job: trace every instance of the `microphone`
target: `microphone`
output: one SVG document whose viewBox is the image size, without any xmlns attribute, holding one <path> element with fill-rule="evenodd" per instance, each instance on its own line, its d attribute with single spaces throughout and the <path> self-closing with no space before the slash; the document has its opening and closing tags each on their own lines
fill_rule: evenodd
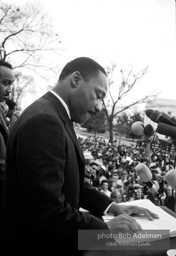
<svg viewBox="0 0 176 256">
<path fill-rule="evenodd" d="M 171 117 L 163 112 L 160 112 L 156 110 L 149 109 L 145 111 L 145 112 L 147 116 L 148 117 L 154 122 L 159 123 L 163 123 L 176 127 L 176 121 L 175 117 Z"/>
<path fill-rule="evenodd" d="M 168 125 L 164 123 L 159 123 L 156 129 L 156 132 L 163 135 L 168 136 L 172 138 L 175 138 L 176 140 L 176 127 L 169 125 Z"/>
<path fill-rule="evenodd" d="M 157 121 L 158 119 L 158 123 L 163 123 L 176 127 L 176 123 L 173 118 L 163 112 L 162 111 L 159 115 Z"/>
<path fill-rule="evenodd" d="M 146 136 L 150 137 L 154 135 L 154 129 L 152 125 L 151 124 L 147 124 L 144 128 L 144 132 L 145 136 Z"/>
<path fill-rule="evenodd" d="M 152 174 L 149 169 L 145 164 L 141 163 L 139 163 L 135 168 L 137 174 L 141 179 L 142 181 L 146 183 L 147 182 L 151 180 L 152 178 Z"/>
<path fill-rule="evenodd" d="M 144 127 L 144 123 L 140 121 L 136 121 L 138 122 L 134 122 L 131 127 L 131 131 L 136 135 L 140 136 L 144 136 L 149 137 L 153 136 L 154 132 L 154 129 L 152 125 L 150 124 L 149 124 L 145 126 Z"/>
<path fill-rule="evenodd" d="M 138 122 L 134 122 L 131 127 L 131 132 L 132 130 L 133 134 L 140 136 L 144 136 L 144 126 L 143 122 L 137 121 Z"/>
<path fill-rule="evenodd" d="M 159 117 L 160 112 L 156 110 L 155 111 L 151 109 L 147 109 L 145 112 L 148 118 L 149 118 L 154 122 L 158 123 L 157 121 L 158 115 Z"/>
<path fill-rule="evenodd" d="M 171 187 L 176 190 L 176 169 L 172 169 L 170 170 L 165 174 L 164 178 Z"/>
<path fill-rule="evenodd" d="M 149 117 L 150 119 L 150 117 L 154 111 L 155 110 L 149 109 L 148 108 L 145 112 L 148 118 Z"/>
<path fill-rule="evenodd" d="M 149 169 L 145 164 L 141 163 L 139 163 L 135 168 L 137 174 L 141 179 L 148 187 L 151 193 L 154 194 L 158 191 L 159 187 L 159 185 L 157 181 L 153 181 L 152 178 L 152 174 Z"/>
<path fill-rule="evenodd" d="M 160 113 L 158 112 L 160 111 L 155 111 L 151 114 L 150 118 L 153 122 L 158 123 L 158 117 Z"/>
</svg>

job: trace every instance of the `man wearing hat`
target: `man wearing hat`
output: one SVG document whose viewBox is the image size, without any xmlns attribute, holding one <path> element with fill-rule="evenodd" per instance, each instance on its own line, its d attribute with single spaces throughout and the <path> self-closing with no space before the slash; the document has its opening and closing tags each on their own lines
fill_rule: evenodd
<svg viewBox="0 0 176 256">
<path fill-rule="evenodd" d="M 89 151 L 84 151 L 83 153 L 85 161 L 85 166 L 84 181 L 92 185 L 93 185 L 96 174 L 96 172 L 95 168 L 92 168 L 91 163 L 92 163 L 94 159 L 91 152 Z"/>
</svg>

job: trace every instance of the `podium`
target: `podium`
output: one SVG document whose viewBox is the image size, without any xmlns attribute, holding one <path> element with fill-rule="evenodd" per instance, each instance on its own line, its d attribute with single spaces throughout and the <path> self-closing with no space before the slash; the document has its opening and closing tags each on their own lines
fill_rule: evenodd
<svg viewBox="0 0 176 256">
<path fill-rule="evenodd" d="M 113 250 L 96 250 L 84 251 L 83 254 L 85 256 L 167 256 L 167 251 L 170 249 L 176 249 L 176 236 L 172 237 L 168 238 L 166 238 L 170 240 L 170 248 L 169 248 L 165 250 L 159 250 L 161 243 L 164 243 L 164 240 L 156 241 L 151 242 L 151 243 L 155 243 L 156 248 L 158 248 L 158 250 L 151 250 L 148 248 L 145 249 L 147 250 L 133 250 L 133 247 L 131 247 L 131 250 L 125 250 L 122 246 L 122 251 L 121 249 Z M 175 223 L 176 221 L 176 213 L 172 212 L 171 210 L 164 206 L 161 206 L 162 209 L 175 218 Z"/>
</svg>

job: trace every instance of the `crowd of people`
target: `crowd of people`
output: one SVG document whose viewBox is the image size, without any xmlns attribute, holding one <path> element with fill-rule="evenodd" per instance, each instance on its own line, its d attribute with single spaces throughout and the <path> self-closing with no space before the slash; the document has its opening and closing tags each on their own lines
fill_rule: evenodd
<svg viewBox="0 0 176 256">
<path fill-rule="evenodd" d="M 160 145 L 160 149 L 157 144 L 157 153 L 148 152 L 147 149 L 142 142 L 137 143 L 130 146 L 124 145 L 117 146 L 108 142 L 104 139 L 100 137 L 88 136 L 87 138 L 83 138 L 78 135 L 78 139 L 81 147 L 84 153 L 86 164 L 85 181 L 90 183 L 100 191 L 103 192 L 110 197 L 116 202 L 123 202 L 146 198 L 148 198 L 155 204 L 160 206 L 164 205 L 174 212 L 176 213 L 176 196 L 175 192 L 171 187 L 164 179 L 165 174 L 171 169 L 175 167 L 175 152 L 170 149 L 170 145 L 164 149 L 162 145 Z M 159 185 L 159 189 L 155 193 L 151 192 L 149 187 L 143 182 L 137 174 L 135 168 L 141 162 L 148 166 L 152 172 L 153 180 L 157 181 Z"/>
<path fill-rule="evenodd" d="M 54 87 L 25 109 L 16 120 L 13 114 L 16 105 L 12 101 L 8 108 L 12 109 L 10 116 L 7 107 L 9 103 L 8 98 L 11 92 L 11 86 L 14 81 L 12 66 L 4 61 L 0 60 L 0 164 L 1 212 L 1 255 L 83 255 L 82 251 L 78 250 L 78 230 L 124 230 L 137 231 L 142 229 L 135 219 L 131 218 L 130 214 L 142 214 L 151 221 L 159 216 L 146 208 L 133 205 L 121 206 L 119 202 L 138 199 L 146 195 L 150 199 L 155 201 L 156 197 L 151 194 L 139 181 L 134 170 L 136 163 L 140 162 L 149 163 L 143 146 L 129 147 L 123 146 L 117 147 L 106 142 L 102 139 L 89 137 L 85 139 L 77 138 L 73 124 L 77 123 L 81 124 L 102 109 L 102 101 L 106 95 L 108 87 L 107 75 L 104 69 L 98 62 L 86 57 L 79 57 L 69 62 L 64 66 Z M 155 162 L 157 171 L 161 177 L 171 163 L 159 157 Z M 114 219 L 104 222 L 102 216 L 107 213 L 114 215 Z M 171 201 L 163 194 L 169 205 L 173 205 Z M 86 208 L 87 212 L 79 210 Z"/>
</svg>

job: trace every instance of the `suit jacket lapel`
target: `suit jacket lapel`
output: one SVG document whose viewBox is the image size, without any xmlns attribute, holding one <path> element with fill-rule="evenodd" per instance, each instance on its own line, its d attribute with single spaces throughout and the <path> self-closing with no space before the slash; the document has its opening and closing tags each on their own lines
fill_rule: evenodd
<svg viewBox="0 0 176 256">
<path fill-rule="evenodd" d="M 54 97 L 56 96 L 51 93 L 52 92 L 47 92 L 43 97 L 50 101 L 55 107 L 59 115 L 64 122 L 65 126 L 65 127 L 71 138 L 74 143 L 75 146 L 78 151 L 79 154 L 82 161 L 83 163 L 84 161 L 84 159 L 83 154 L 80 148 L 75 132 L 73 128 L 73 124 L 68 115 L 64 107 L 61 102 L 60 102 L 58 98 Z"/>
</svg>

